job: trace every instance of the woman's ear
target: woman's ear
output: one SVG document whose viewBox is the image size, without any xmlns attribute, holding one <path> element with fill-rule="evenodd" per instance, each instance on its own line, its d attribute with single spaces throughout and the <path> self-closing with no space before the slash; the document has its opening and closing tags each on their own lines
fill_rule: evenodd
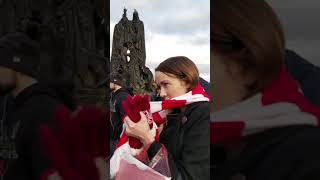
<svg viewBox="0 0 320 180">
<path fill-rule="evenodd" d="M 246 97 L 250 96 L 254 94 L 255 94 L 256 91 L 258 91 L 260 86 L 259 83 L 258 79 L 255 77 L 257 77 L 255 73 L 251 72 L 249 73 L 247 73 L 244 78 L 244 85 L 247 91 L 247 93 Z"/>
<path fill-rule="evenodd" d="M 180 82 L 183 87 L 185 87 L 186 91 L 186 93 L 191 90 L 190 88 L 190 84 L 188 83 L 187 82 L 185 79 L 180 79 Z"/>
<path fill-rule="evenodd" d="M 228 64 L 226 68 L 227 68 L 228 73 L 231 77 L 231 78 L 235 80 L 235 82 L 239 82 L 241 84 L 246 87 L 249 86 L 253 85 L 251 84 L 256 84 L 257 81 L 256 76 L 256 72 L 252 71 L 253 70 L 246 69 L 242 67 L 239 64 L 231 62 L 231 63 Z"/>
<path fill-rule="evenodd" d="M 234 84 L 234 87 L 238 87 L 238 93 L 242 98 L 240 99 L 245 99 L 248 97 L 249 97 L 254 94 L 257 90 L 259 86 L 256 74 L 257 73 L 249 69 L 246 69 L 242 67 L 238 64 L 233 62 L 230 62 L 226 67 L 227 75 L 229 75 L 232 80 L 231 82 Z"/>
<path fill-rule="evenodd" d="M 251 84 L 255 82 L 256 82 L 257 78 L 255 77 L 257 77 L 257 73 L 253 70 L 249 69 L 245 69 L 243 68 L 242 68 L 240 73 L 239 71 L 239 76 L 241 76 L 242 82 L 245 84 Z"/>
</svg>

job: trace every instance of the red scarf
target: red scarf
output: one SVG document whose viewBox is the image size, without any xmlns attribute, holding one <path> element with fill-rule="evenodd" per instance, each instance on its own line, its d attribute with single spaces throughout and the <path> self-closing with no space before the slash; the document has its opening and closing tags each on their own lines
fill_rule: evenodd
<svg viewBox="0 0 320 180">
<path fill-rule="evenodd" d="M 320 108 L 310 103 L 301 92 L 298 84 L 288 73 L 284 67 L 283 67 L 278 77 L 271 82 L 270 85 L 265 88 L 258 94 L 244 101 L 240 102 L 220 111 L 211 113 L 211 144 L 221 144 L 238 140 L 245 136 L 262 132 L 269 129 L 294 125 L 308 125 L 319 126 L 320 122 Z"/>
</svg>

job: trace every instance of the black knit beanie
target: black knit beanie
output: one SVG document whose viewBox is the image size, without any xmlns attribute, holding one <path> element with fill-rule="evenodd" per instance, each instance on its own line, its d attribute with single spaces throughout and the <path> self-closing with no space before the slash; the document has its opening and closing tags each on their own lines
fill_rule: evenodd
<svg viewBox="0 0 320 180">
<path fill-rule="evenodd" d="M 39 43 L 36 41 L 31 39 L 25 34 L 21 32 L 14 33 L 10 33 L 0 38 L 0 66 L 3 66 L 32 77 L 35 78 L 37 75 L 39 68 L 40 54 L 39 47 Z"/>
<path fill-rule="evenodd" d="M 116 72 L 112 72 L 110 75 L 110 82 L 111 82 L 118 85 L 123 87 L 124 85 L 125 87 L 125 83 L 123 78 L 122 75 Z"/>
</svg>

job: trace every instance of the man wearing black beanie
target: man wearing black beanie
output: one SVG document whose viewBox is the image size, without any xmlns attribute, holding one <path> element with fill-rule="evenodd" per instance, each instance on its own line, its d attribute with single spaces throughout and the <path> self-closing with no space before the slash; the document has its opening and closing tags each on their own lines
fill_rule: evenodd
<svg viewBox="0 0 320 180">
<path fill-rule="evenodd" d="M 111 93 L 110 104 L 111 117 L 110 142 L 110 150 L 111 154 L 112 154 L 117 143 L 120 137 L 121 133 L 123 129 L 122 126 L 122 119 L 125 114 L 124 110 L 122 106 L 122 101 L 127 100 L 128 96 L 133 96 L 133 89 L 130 87 L 126 87 L 125 84 L 124 80 L 121 74 L 117 73 L 118 72 L 114 72 L 110 74 L 110 83 L 109 81 Z"/>
<path fill-rule="evenodd" d="M 13 97 L 13 103 L 9 112 L 5 112 L 5 118 L 0 118 L 0 179 L 5 180 L 31 180 L 43 178 L 48 172 L 51 165 L 46 155 L 40 142 L 39 127 L 43 124 L 53 124 L 53 113 L 57 106 L 62 105 L 64 101 L 59 94 L 54 90 L 37 82 L 37 73 L 39 68 L 40 54 L 38 42 L 33 40 L 23 33 L 18 32 L 8 34 L 0 38 L 0 97 L 8 94 Z"/>
</svg>

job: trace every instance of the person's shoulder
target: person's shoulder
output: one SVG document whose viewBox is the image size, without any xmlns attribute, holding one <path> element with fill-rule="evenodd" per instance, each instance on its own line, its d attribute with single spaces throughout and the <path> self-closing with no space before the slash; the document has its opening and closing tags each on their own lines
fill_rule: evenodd
<svg viewBox="0 0 320 180">
<path fill-rule="evenodd" d="M 197 102 L 195 103 L 194 103 L 187 105 L 187 107 L 184 113 L 185 115 L 185 116 L 189 119 L 187 120 L 191 122 L 187 123 L 191 126 L 195 125 L 199 123 L 204 124 L 208 127 L 209 127 L 210 117 L 210 104 L 207 102 Z"/>
<path fill-rule="evenodd" d="M 192 112 L 190 111 L 195 112 L 193 111 L 199 112 L 203 112 L 210 113 L 210 103 L 205 101 L 201 102 L 197 102 L 187 105 L 186 111 L 188 112 Z"/>
<path fill-rule="evenodd" d="M 125 88 L 121 88 L 114 93 L 115 96 L 124 95 L 130 95 L 131 92 L 130 89 Z"/>
<path fill-rule="evenodd" d="M 121 96 L 127 95 L 126 96 L 130 94 L 126 91 L 124 90 L 120 90 L 116 93 L 115 94 L 116 97 Z"/>
<path fill-rule="evenodd" d="M 319 175 L 320 168 L 319 164 L 320 160 L 319 151 L 320 153 L 320 130 L 318 127 L 306 126 L 295 126 L 284 128 L 279 128 L 277 133 L 273 133 L 273 135 L 262 141 L 256 146 L 251 146 L 251 156 L 252 158 L 257 157 L 261 157 L 255 160 L 261 163 L 256 167 L 264 168 L 268 168 L 269 170 L 268 174 L 275 177 L 279 174 L 278 168 L 282 169 L 282 173 L 291 174 L 290 179 L 309 179 L 309 177 L 317 177 L 316 179 L 320 178 L 320 173 Z M 252 155 L 256 152 L 259 152 L 260 156 Z M 263 160 L 262 161 L 261 156 L 264 156 Z"/>
<path fill-rule="evenodd" d="M 46 106 L 61 104 L 61 103 L 58 97 L 56 97 L 56 96 L 44 93 L 34 93 L 29 99 L 26 104 L 26 106 L 33 105 L 43 107 L 48 107 Z"/>
<path fill-rule="evenodd" d="M 57 95 L 52 92 L 44 90 L 43 91 L 35 90 L 29 98 L 27 98 L 22 107 L 21 106 L 23 112 L 25 112 L 31 115 L 34 114 L 40 114 L 38 115 L 44 114 L 53 113 L 56 108 L 60 105 L 64 105 L 64 103 Z"/>
<path fill-rule="evenodd" d="M 56 108 L 63 105 L 64 104 L 60 102 L 54 98 L 43 95 L 32 96 L 21 108 L 20 107 L 18 113 L 20 117 L 24 117 L 26 119 L 33 119 L 36 121 L 39 121 L 35 119 L 36 118 L 50 117 L 48 120 L 52 118 L 55 112 Z M 45 119 L 41 120 L 38 120 L 41 121 L 48 121 Z"/>
<path fill-rule="evenodd" d="M 313 152 L 320 152 L 320 129 L 319 127 L 307 126 L 303 128 L 293 136 L 288 138 L 288 144 L 292 143 L 291 144 L 293 145 L 296 144 L 294 149 L 303 154 L 307 154 Z M 318 156 L 318 159 L 320 159 L 320 156 Z"/>
<path fill-rule="evenodd" d="M 260 144 L 260 142 L 264 142 L 263 147 L 269 149 L 273 149 L 271 154 L 276 154 L 280 157 L 285 157 L 289 156 L 296 159 L 304 159 L 304 160 L 316 158 L 320 161 L 320 156 L 317 155 L 320 150 L 320 128 L 312 126 L 306 125 L 300 125 L 296 126 L 293 126 L 281 128 L 274 129 L 260 135 L 261 136 L 254 141 Z M 256 149 L 259 145 L 255 144 Z"/>
<path fill-rule="evenodd" d="M 284 179 L 289 179 L 299 180 L 306 179 L 315 173 L 319 175 L 320 165 L 319 167 L 320 158 L 319 154 L 320 150 L 320 128 L 308 125 L 294 125 L 290 126 L 275 128 L 259 133 L 251 135 L 244 139 L 245 145 L 236 163 L 236 168 L 240 167 L 253 179 L 283 179 L 282 177 L 288 177 Z"/>
<path fill-rule="evenodd" d="M 120 101 L 126 100 L 128 96 L 132 96 L 128 91 L 124 90 L 118 90 L 114 95 L 114 99 L 117 100 L 122 100 Z"/>
</svg>

